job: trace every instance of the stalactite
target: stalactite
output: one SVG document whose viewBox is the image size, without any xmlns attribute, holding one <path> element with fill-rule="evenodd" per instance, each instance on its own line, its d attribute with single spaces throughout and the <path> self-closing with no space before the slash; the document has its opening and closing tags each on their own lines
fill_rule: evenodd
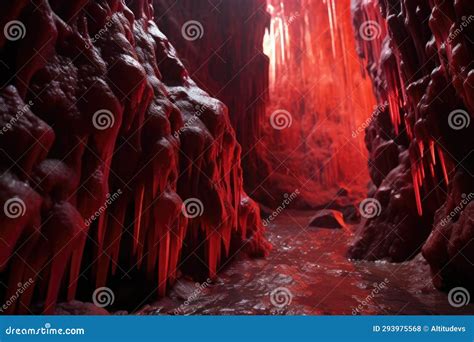
<svg viewBox="0 0 474 342">
<path fill-rule="evenodd" d="M 465 82 L 469 77 L 473 58 L 473 41 L 468 38 L 473 35 L 472 27 L 467 24 L 473 9 L 467 1 L 422 1 L 354 0 L 352 5 L 355 30 L 359 54 L 366 64 L 374 85 L 374 90 L 379 102 L 389 101 L 390 126 L 380 121 L 371 123 L 366 140 L 370 150 L 391 138 L 397 143 L 400 163 L 381 181 L 377 179 L 376 199 L 390 188 L 391 196 L 382 203 L 382 214 L 366 223 L 349 254 L 358 258 L 403 260 L 414 256 L 423 247 L 423 253 L 432 266 L 434 284 L 442 288 L 456 281 L 472 288 L 473 278 L 455 274 L 461 269 L 468 273 L 470 268 L 457 262 L 450 266 L 449 257 L 443 257 L 460 249 L 451 248 L 452 241 L 443 242 L 441 236 L 450 236 L 458 242 L 459 248 L 468 248 L 470 237 L 468 220 L 460 218 L 460 223 L 450 222 L 446 224 L 443 219 L 456 204 L 463 201 L 460 192 L 468 193 L 474 189 L 472 175 L 472 158 L 469 154 L 473 147 L 471 138 L 473 126 L 469 125 L 474 109 L 470 100 L 472 92 L 466 91 Z M 368 20 L 372 20 L 374 26 L 380 28 L 383 33 L 378 39 L 368 40 L 361 35 L 359 29 Z M 395 194 L 399 188 L 404 188 L 404 200 L 408 203 L 415 201 L 416 216 L 409 206 L 400 206 Z M 469 217 L 469 203 L 460 217 Z M 453 115 L 458 115 L 458 124 L 452 120 Z M 407 244 L 403 250 L 397 247 L 401 244 Z M 412 176 L 407 179 L 408 167 Z M 381 237 L 382 241 L 373 237 Z M 393 231 L 397 232 L 394 239 Z"/>
<path fill-rule="evenodd" d="M 350 1 L 319 0 L 301 1 L 272 0 L 267 2 L 271 20 L 267 29 L 263 49 L 270 60 L 270 83 L 271 95 L 265 121 L 262 122 L 264 137 L 262 143 L 267 154 L 263 156 L 271 166 L 272 172 L 261 185 L 264 190 L 256 193 L 258 199 L 267 204 L 278 205 L 282 194 L 291 192 L 300 187 L 301 194 L 292 205 L 303 207 L 317 206 L 331 201 L 340 187 L 350 187 L 354 193 L 363 193 L 367 178 L 364 162 L 363 134 L 354 134 L 367 118 L 367 112 L 375 103 L 368 80 L 362 77 L 359 59 L 351 52 L 354 48 L 349 13 Z M 292 124 L 276 129 L 272 123 L 272 114 L 279 114 Z M 354 152 L 356 148 L 360 154 Z M 314 189 L 318 189 L 316 196 Z M 356 168 L 359 172 L 354 174 Z"/>
<path fill-rule="evenodd" d="M 269 15 L 266 11 L 266 0 L 250 0 L 241 6 L 232 1 L 212 2 L 189 0 L 154 0 L 155 7 L 160 14 L 157 18 L 158 23 L 170 40 L 175 45 L 187 68 L 199 86 L 226 104 L 232 125 L 236 132 L 236 137 L 242 149 L 242 164 L 245 191 L 255 198 L 261 181 L 266 178 L 271 171 L 264 157 L 265 151 L 262 147 L 262 123 L 265 119 L 269 85 L 269 80 L 273 75 L 269 68 L 269 59 L 263 52 L 262 42 L 265 34 L 265 29 L 269 24 Z M 187 23 L 196 23 L 198 35 L 192 40 L 183 39 L 182 30 Z M 277 50 L 274 58 L 289 58 L 288 50 Z M 289 36 L 284 32 L 278 39 L 288 45 Z M 283 21 L 279 25 L 284 28 Z M 274 10 L 280 11 L 279 7 Z"/>
<path fill-rule="evenodd" d="M 198 87 L 178 58 L 175 50 L 153 21 L 153 8 L 149 1 L 129 1 L 127 6 L 122 2 L 104 0 L 91 2 L 77 1 L 69 2 L 41 1 L 16 7 L 0 5 L 1 21 L 20 18 L 26 30 L 24 39 L 9 41 L 2 35 L 0 39 L 0 62 L 16 73 L 15 77 L 1 77 L 0 100 L 1 126 L 15 119 L 10 130 L 0 136 L 1 157 L 0 196 L 2 205 L 13 198 L 20 203 L 21 215 L 9 215 L 4 209 L 0 215 L 0 240 L 7 243 L 0 248 L 0 272 L 9 285 L 6 295 L 11 295 L 17 284 L 31 278 L 34 283 L 8 311 L 26 313 L 33 303 L 42 304 L 44 313 L 53 313 L 57 300 L 73 300 L 81 274 L 89 274 L 98 287 L 107 285 L 125 271 L 138 271 L 148 276 L 158 295 L 163 296 L 174 281 L 185 259 L 203 258 L 209 267 L 200 276 L 215 276 L 222 262 L 244 246 L 249 253 L 264 256 L 269 247 L 263 236 L 258 207 L 244 193 L 240 162 L 241 154 L 225 105 Z M 186 199 L 201 205 L 196 215 L 187 214 Z M 194 250 L 184 250 L 183 246 L 201 245 L 207 246 L 205 256 Z M 31 56 L 38 44 L 45 45 Z M 20 119 L 14 116 L 22 110 Z"/>
</svg>

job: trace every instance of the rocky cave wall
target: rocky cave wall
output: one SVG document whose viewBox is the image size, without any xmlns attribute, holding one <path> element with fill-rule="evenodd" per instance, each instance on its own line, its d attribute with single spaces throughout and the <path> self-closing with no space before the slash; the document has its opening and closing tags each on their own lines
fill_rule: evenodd
<svg viewBox="0 0 474 342">
<path fill-rule="evenodd" d="M 474 290 L 474 181 L 474 125 L 472 121 L 474 114 L 474 5 L 471 0 L 377 0 L 352 0 L 353 21 L 359 53 L 373 82 L 373 87 L 379 103 L 385 109 L 371 116 L 370 126 L 366 130 L 366 144 L 369 151 L 369 167 L 374 188 L 369 195 L 377 200 L 372 203 L 371 217 L 362 228 L 349 253 L 350 257 L 357 259 L 403 261 L 411 258 L 421 251 L 431 267 L 434 284 L 441 289 L 459 285 Z"/>
<path fill-rule="evenodd" d="M 225 260 L 241 249 L 256 255 L 264 255 L 269 245 L 264 241 L 258 206 L 245 194 L 242 186 L 241 151 L 224 104 L 198 87 L 178 57 L 175 49 L 153 21 L 154 11 L 151 1 L 100 0 L 96 1 L 22 0 L 0 3 L 0 26 L 5 29 L 0 37 L 0 204 L 0 279 L 3 285 L 0 292 L 9 299 L 21 283 L 33 282 L 7 311 L 29 313 L 39 303 L 43 312 L 52 313 L 57 300 L 72 300 L 80 283 L 88 302 L 93 288 L 111 283 L 110 278 L 122 280 L 127 273 L 143 274 L 147 281 L 140 287 L 154 289 L 161 296 L 181 272 L 213 277 Z"/>
<path fill-rule="evenodd" d="M 364 162 L 366 154 L 362 134 L 352 134 L 361 124 L 367 113 L 375 104 L 369 80 L 363 79 L 355 49 L 350 16 L 350 0 L 336 1 L 304 0 L 212 1 L 155 1 L 157 9 L 162 8 L 163 15 L 157 15 L 158 24 L 176 46 L 184 62 L 199 85 L 228 105 L 232 122 L 243 149 L 244 182 L 248 193 L 259 202 L 272 207 L 280 205 L 286 195 L 298 190 L 299 194 L 290 205 L 303 208 L 332 204 L 338 206 L 355 202 L 335 196 L 341 187 L 357 189 L 359 194 L 364 193 L 368 176 Z M 290 123 L 290 127 L 274 127 Z M 359 152 L 354 154 L 354 145 Z M 355 176 L 353 170 L 360 170 Z"/>
<path fill-rule="evenodd" d="M 262 123 L 265 119 L 268 96 L 268 72 L 269 58 L 264 54 L 262 44 L 266 28 L 270 22 L 270 16 L 266 10 L 267 0 L 196 1 L 192 0 L 155 0 L 156 20 L 159 26 L 176 47 L 183 62 L 198 85 L 227 105 L 232 124 L 236 132 L 237 139 L 242 147 L 242 160 L 245 188 L 252 198 L 261 197 L 260 183 L 267 178 L 271 171 L 264 157 L 265 151 L 262 146 Z"/>
</svg>

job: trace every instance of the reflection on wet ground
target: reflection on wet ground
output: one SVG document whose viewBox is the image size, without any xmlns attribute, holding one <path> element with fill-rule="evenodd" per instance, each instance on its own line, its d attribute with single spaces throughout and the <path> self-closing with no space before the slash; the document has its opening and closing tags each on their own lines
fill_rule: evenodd
<svg viewBox="0 0 474 342">
<path fill-rule="evenodd" d="M 436 290 L 431 283 L 428 265 L 420 255 L 411 261 L 399 264 L 383 262 L 354 262 L 347 259 L 345 255 L 353 236 L 353 228 L 343 229 L 324 229 L 308 227 L 312 213 L 302 212 L 286 212 L 278 217 L 267 229 L 267 237 L 274 247 L 269 257 L 262 259 L 249 259 L 243 256 L 234 261 L 230 266 L 219 274 L 219 278 L 210 284 L 206 283 L 198 284 L 194 282 L 181 279 L 166 298 L 140 309 L 139 314 L 194 314 L 217 315 L 247 315 L 256 314 L 299 315 L 404 314 L 474 314 L 474 304 L 457 308 L 449 304 L 447 295 Z"/>
</svg>

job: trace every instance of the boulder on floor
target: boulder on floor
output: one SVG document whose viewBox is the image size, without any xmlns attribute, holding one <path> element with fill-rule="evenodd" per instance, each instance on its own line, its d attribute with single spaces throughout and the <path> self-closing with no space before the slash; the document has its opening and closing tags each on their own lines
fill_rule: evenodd
<svg viewBox="0 0 474 342">
<path fill-rule="evenodd" d="M 311 220 L 310 225 L 311 227 L 330 228 L 337 229 L 346 227 L 343 216 L 341 212 L 334 210 L 326 209 L 318 212 L 315 215 Z"/>
</svg>

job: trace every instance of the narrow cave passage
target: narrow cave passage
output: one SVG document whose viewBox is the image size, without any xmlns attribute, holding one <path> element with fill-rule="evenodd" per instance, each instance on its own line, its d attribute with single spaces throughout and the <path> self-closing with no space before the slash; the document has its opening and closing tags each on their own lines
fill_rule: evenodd
<svg viewBox="0 0 474 342">
<path fill-rule="evenodd" d="M 396 222 L 386 234 L 396 241 L 393 247 L 382 237 L 365 229 L 372 219 L 384 226 L 377 218 L 383 209 L 380 196 L 390 188 L 395 198 L 405 192 L 381 182 L 398 164 L 398 154 L 403 152 L 406 138 L 399 130 L 401 111 L 407 110 L 393 92 L 402 92 L 403 84 L 391 88 L 390 82 L 396 82 L 397 65 L 386 65 L 394 58 L 386 24 L 372 1 L 311 1 L 271 0 L 267 3 L 268 21 L 263 39 L 263 53 L 269 58 L 268 77 L 268 90 L 266 108 L 252 138 L 245 134 L 245 125 L 238 123 L 242 133 L 244 181 L 250 195 L 260 203 L 267 238 L 274 248 L 263 260 L 253 260 L 241 255 L 235 261 L 226 266 L 216 281 L 199 283 L 181 278 L 167 298 L 142 309 L 143 314 L 173 313 L 180 314 L 354 314 L 464 314 L 473 312 L 474 305 L 454 306 L 447 296 L 433 285 L 432 273 L 420 250 L 426 238 L 421 227 L 421 232 L 397 233 L 397 227 L 405 222 Z M 416 191 L 407 196 L 412 209 L 416 209 Z M 412 220 L 418 225 L 426 225 L 424 218 L 418 212 Z M 376 68 L 378 62 L 387 74 L 386 79 Z M 446 171 L 442 167 L 431 172 L 442 176 Z M 373 65 L 364 66 L 364 59 L 372 59 Z M 254 171 L 255 163 L 266 171 Z M 255 57 L 252 50 L 244 61 Z M 240 83 L 248 84 L 244 73 Z"/>
<path fill-rule="evenodd" d="M 473 134 L 474 92 L 474 6 L 468 1 L 391 0 L 70 0 L 45 0 L 34 2 L 0 3 L 0 158 L 0 275 L 0 296 L 9 305 L 0 306 L 6 314 L 254 314 L 473 314 L 470 298 L 474 290 L 474 147 Z"/>
</svg>

